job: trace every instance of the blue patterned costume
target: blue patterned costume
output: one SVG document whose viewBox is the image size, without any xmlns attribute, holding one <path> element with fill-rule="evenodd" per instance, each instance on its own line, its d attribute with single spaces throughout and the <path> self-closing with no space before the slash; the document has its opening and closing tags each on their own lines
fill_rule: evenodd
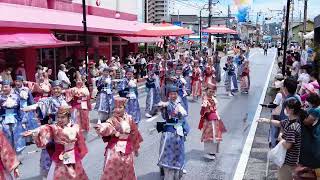
<svg viewBox="0 0 320 180">
<path fill-rule="evenodd" d="M 111 77 L 107 77 L 101 76 L 97 81 L 97 88 L 99 92 L 98 92 L 96 100 L 96 104 L 94 109 L 99 112 L 103 112 L 108 114 L 110 115 L 113 110 L 114 106 L 114 100 L 112 90 L 112 84 Z"/>
<path fill-rule="evenodd" d="M 187 82 L 185 86 L 186 88 L 187 93 L 190 94 L 191 94 L 192 88 L 191 82 L 192 68 L 190 65 L 191 64 L 186 64 L 185 66 L 184 64 L 183 71 L 183 76 L 186 81 Z"/>
<path fill-rule="evenodd" d="M 14 92 L 20 97 L 20 108 L 24 108 L 31 105 L 35 103 L 33 97 L 29 88 L 23 86 L 19 88 L 18 87 L 14 88 Z M 26 122 L 26 129 L 28 130 L 32 130 L 39 127 L 39 125 L 35 116 L 35 113 L 33 112 L 26 112 L 20 111 L 23 121 Z"/>
<path fill-rule="evenodd" d="M 175 85 L 178 87 L 179 91 L 178 89 L 178 94 L 181 100 L 181 103 L 183 107 L 187 112 L 188 114 L 188 103 L 187 94 L 185 86 L 186 86 L 187 82 L 183 77 L 178 77 L 177 81 L 176 79 Z"/>
<path fill-rule="evenodd" d="M 183 169 L 185 165 L 185 148 L 184 141 L 185 143 L 185 138 L 189 131 L 189 129 L 185 120 L 187 113 L 182 106 L 178 99 L 174 102 L 169 102 L 167 106 L 163 109 L 162 116 L 165 121 L 164 129 L 162 133 L 160 144 L 160 148 L 158 166 L 163 169 L 166 177 L 166 172 L 170 171 L 174 174 L 179 174 Z"/>
<path fill-rule="evenodd" d="M 159 81 L 155 75 L 153 77 L 149 77 L 146 81 L 146 89 L 147 93 L 146 104 L 146 113 L 148 113 L 153 114 L 154 108 L 154 106 L 160 102 L 161 101 L 160 90 L 160 86 Z"/>
<path fill-rule="evenodd" d="M 120 83 L 118 87 L 119 96 L 122 97 L 126 97 L 128 100 L 126 108 L 126 112 L 133 117 L 136 124 L 137 124 L 140 122 L 141 118 L 140 108 L 138 98 L 138 92 L 137 85 L 135 82 L 135 86 L 131 86 L 128 84 L 131 84 L 129 80 L 126 78 L 124 78 Z"/>
<path fill-rule="evenodd" d="M 238 91 L 237 77 L 235 72 L 236 68 L 233 63 L 229 64 L 226 64 L 224 68 L 223 68 L 226 72 L 226 77 L 225 82 L 226 90 L 229 91 Z"/>
<path fill-rule="evenodd" d="M 20 97 L 12 90 L 10 94 L 8 95 L 3 95 L 5 94 L 0 95 L 0 103 L 1 107 L 0 111 L 1 119 L 1 128 L 10 143 L 17 153 L 20 153 L 25 147 L 26 145 L 25 138 L 20 134 L 27 130 L 22 125 L 28 123 L 23 119 L 22 119 L 20 111 Z"/>
</svg>

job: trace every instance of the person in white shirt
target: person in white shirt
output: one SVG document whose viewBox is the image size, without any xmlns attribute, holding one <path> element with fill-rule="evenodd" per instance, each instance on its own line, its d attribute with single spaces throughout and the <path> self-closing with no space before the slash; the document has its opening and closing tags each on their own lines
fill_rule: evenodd
<svg viewBox="0 0 320 180">
<path fill-rule="evenodd" d="M 67 77 L 66 72 L 66 68 L 64 64 L 62 64 L 59 66 L 58 79 L 58 80 L 62 82 L 63 88 L 65 88 L 65 89 L 69 87 L 71 84 L 70 79 Z"/>
<path fill-rule="evenodd" d="M 298 74 L 300 69 L 300 63 L 294 56 L 294 61 L 292 65 L 292 76 L 298 78 Z"/>
<path fill-rule="evenodd" d="M 300 75 L 299 73 L 298 79 L 297 81 L 299 82 L 297 90 L 297 92 L 299 92 L 302 86 L 303 87 L 306 83 L 307 85 L 310 81 L 310 76 L 306 71 L 305 67 L 303 67 L 300 69 L 301 73 Z"/>
</svg>

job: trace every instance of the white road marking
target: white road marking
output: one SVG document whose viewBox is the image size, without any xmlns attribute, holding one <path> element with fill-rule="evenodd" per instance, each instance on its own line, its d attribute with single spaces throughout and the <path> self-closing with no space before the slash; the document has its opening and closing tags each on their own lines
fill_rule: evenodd
<svg viewBox="0 0 320 180">
<path fill-rule="evenodd" d="M 258 123 L 257 120 L 260 116 L 262 108 L 262 107 L 258 105 L 258 106 L 253 119 L 252 124 L 242 151 L 236 170 L 234 175 L 233 180 L 242 180 L 244 176 L 247 165 L 249 158 L 256 131 Z M 265 83 L 264 88 L 262 93 L 258 104 L 260 104 L 264 103 L 264 101 L 267 90 L 271 76 L 272 71 L 276 60 L 276 55 L 275 53 L 272 64 L 269 70 L 267 78 Z"/>
</svg>

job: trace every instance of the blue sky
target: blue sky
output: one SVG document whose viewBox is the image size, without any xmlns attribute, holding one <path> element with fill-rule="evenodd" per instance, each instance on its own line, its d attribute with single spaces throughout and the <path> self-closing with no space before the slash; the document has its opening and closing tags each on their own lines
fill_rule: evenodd
<svg viewBox="0 0 320 180">
<path fill-rule="evenodd" d="M 264 12 L 264 16 L 272 16 L 275 20 L 280 19 L 281 15 L 277 14 L 276 12 L 272 12 L 267 9 L 278 10 L 282 10 L 285 4 L 286 0 L 253 0 L 253 3 L 251 4 L 250 17 L 254 22 L 257 12 L 262 11 Z M 202 6 L 206 4 L 208 0 L 175 0 L 176 5 L 175 6 L 174 13 L 177 14 L 179 9 L 179 14 L 198 14 Z M 231 4 L 232 14 L 235 14 L 237 11 L 237 7 L 234 5 L 233 0 L 220 0 L 220 4 L 215 7 L 215 12 L 222 12 L 221 16 L 227 14 L 227 5 Z M 313 19 L 316 15 L 320 14 L 320 0 L 308 0 L 308 18 Z M 295 2 L 295 7 L 294 16 L 296 20 L 299 20 L 300 10 L 303 18 L 303 1 L 294 0 Z"/>
</svg>

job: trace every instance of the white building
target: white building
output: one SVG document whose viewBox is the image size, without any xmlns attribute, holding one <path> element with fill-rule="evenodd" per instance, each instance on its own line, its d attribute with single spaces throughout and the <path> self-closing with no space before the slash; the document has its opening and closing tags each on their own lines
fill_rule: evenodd
<svg viewBox="0 0 320 180">
<path fill-rule="evenodd" d="M 170 21 L 170 14 L 173 13 L 175 4 L 175 1 L 173 0 L 148 0 L 148 22 L 153 23 L 158 23 L 164 21 Z"/>
</svg>

